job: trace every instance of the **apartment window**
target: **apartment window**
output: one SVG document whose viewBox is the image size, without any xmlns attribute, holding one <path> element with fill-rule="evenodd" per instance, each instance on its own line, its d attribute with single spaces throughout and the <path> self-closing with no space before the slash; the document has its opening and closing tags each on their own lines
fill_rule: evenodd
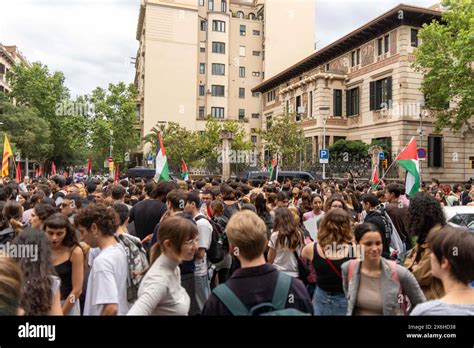
<svg viewBox="0 0 474 348">
<path fill-rule="evenodd" d="M 377 48 L 378 56 L 382 55 L 383 53 L 383 38 L 379 38 L 377 42 Z"/>
<path fill-rule="evenodd" d="M 205 96 L 205 85 L 199 85 L 199 96 Z"/>
<path fill-rule="evenodd" d="M 272 124 L 272 116 L 267 116 L 266 119 L 266 129 L 269 130 L 271 128 Z"/>
<path fill-rule="evenodd" d="M 200 74 L 205 74 L 205 63 L 200 63 Z"/>
<path fill-rule="evenodd" d="M 252 97 L 260 97 L 260 93 L 258 92 L 252 92 Z"/>
<path fill-rule="evenodd" d="M 270 102 L 276 99 L 276 90 L 272 90 L 272 91 L 267 92 L 267 102 Z"/>
<path fill-rule="evenodd" d="M 252 76 L 255 77 L 259 77 L 260 76 L 260 72 L 252 72 Z"/>
<path fill-rule="evenodd" d="M 214 118 L 224 118 L 224 108 L 222 107 L 211 107 L 211 116 Z"/>
<path fill-rule="evenodd" d="M 258 119 L 260 116 L 260 114 L 258 113 L 252 113 L 252 118 L 254 119 Z"/>
<path fill-rule="evenodd" d="M 288 100 L 287 99 L 285 109 L 285 113 L 288 114 L 290 113 L 290 101 Z"/>
<path fill-rule="evenodd" d="M 384 53 L 387 53 L 389 50 L 389 35 L 386 35 L 384 38 Z"/>
<path fill-rule="evenodd" d="M 5 74 L 5 65 L 4 65 L 0 63 L 0 74 Z"/>
<path fill-rule="evenodd" d="M 223 21 L 217 20 L 213 20 L 213 31 L 218 32 L 225 32 L 226 23 Z"/>
<path fill-rule="evenodd" d="M 214 11 L 214 0 L 208 0 L 208 10 L 210 11 Z"/>
<path fill-rule="evenodd" d="M 241 120 L 245 118 L 245 109 L 239 109 L 239 120 Z"/>
<path fill-rule="evenodd" d="M 251 142 L 252 142 L 255 147 L 257 142 L 257 137 L 256 135 L 252 135 L 251 138 Z"/>
<path fill-rule="evenodd" d="M 207 21 L 203 20 L 201 20 L 200 23 L 200 30 L 202 31 L 206 31 L 207 29 Z"/>
<path fill-rule="evenodd" d="M 370 82 L 370 110 L 379 110 L 383 108 L 391 108 L 392 92 L 392 77 L 387 77 L 387 78 L 375 81 Z"/>
<path fill-rule="evenodd" d="M 237 18 L 244 19 L 245 16 L 243 12 L 242 11 L 238 11 L 236 14 L 236 16 Z"/>
<path fill-rule="evenodd" d="M 302 100 L 301 96 L 297 96 L 296 99 L 296 121 L 300 121 L 301 119 L 301 113 L 302 115 L 300 108 L 302 105 Z"/>
<path fill-rule="evenodd" d="M 250 20 L 255 20 L 256 18 L 255 14 L 253 13 L 249 13 L 248 18 Z"/>
<path fill-rule="evenodd" d="M 239 67 L 239 77 L 244 78 L 245 78 L 246 72 L 245 67 Z"/>
<path fill-rule="evenodd" d="M 443 150 L 443 146 L 442 142 L 443 140 L 442 136 L 428 136 L 428 166 L 431 167 L 442 167 L 443 165 L 443 158 L 442 154 Z"/>
<path fill-rule="evenodd" d="M 217 97 L 223 97 L 225 96 L 224 89 L 225 91 L 225 86 L 221 85 L 212 85 L 211 88 L 211 95 Z"/>
<path fill-rule="evenodd" d="M 225 43 L 219 42 L 212 42 L 212 52 L 215 53 L 221 54 L 225 54 Z"/>
<path fill-rule="evenodd" d="M 241 57 L 245 57 L 246 55 L 246 47 L 244 46 L 240 46 L 239 50 L 239 54 Z"/>
<path fill-rule="evenodd" d="M 354 67 L 356 64 L 356 51 L 352 51 L 351 54 L 351 67 Z"/>
<path fill-rule="evenodd" d="M 245 88 L 239 88 L 239 98 L 244 99 L 245 97 Z"/>
<path fill-rule="evenodd" d="M 240 25 L 240 36 L 246 36 L 246 25 Z"/>
<path fill-rule="evenodd" d="M 253 56 L 260 56 L 261 52 L 259 51 L 252 51 Z"/>
<path fill-rule="evenodd" d="M 333 115 L 336 116 L 342 116 L 342 90 L 336 89 L 334 89 L 333 92 Z"/>
<path fill-rule="evenodd" d="M 253 30 L 253 35 L 258 36 L 260 35 L 260 31 L 258 30 Z"/>
<path fill-rule="evenodd" d="M 226 0 L 222 0 L 221 5 L 221 12 L 226 13 L 227 11 L 227 4 Z"/>
<path fill-rule="evenodd" d="M 359 65 L 360 63 L 361 54 L 361 50 L 359 49 L 357 49 L 356 54 L 356 64 Z"/>
<path fill-rule="evenodd" d="M 359 113 L 359 87 L 358 87 L 346 91 L 346 114 L 347 116 L 358 115 Z"/>
<path fill-rule="evenodd" d="M 325 71 L 329 71 L 330 69 L 330 64 L 328 64 L 330 63 L 326 64 L 325 69 Z"/>
<path fill-rule="evenodd" d="M 411 29 L 411 46 L 414 47 L 418 47 L 418 30 L 416 29 Z"/>
<path fill-rule="evenodd" d="M 205 117 L 205 108 L 204 106 L 200 106 L 199 109 L 199 119 L 204 119 Z"/>
<path fill-rule="evenodd" d="M 308 99 L 309 107 L 309 117 L 312 117 L 313 115 L 313 93 L 311 90 L 309 93 L 309 101 Z"/>
<path fill-rule="evenodd" d="M 204 4 L 205 0 L 199 0 L 199 4 L 200 6 L 204 6 Z"/>
<path fill-rule="evenodd" d="M 205 53 L 206 50 L 205 47 L 200 47 L 200 51 L 201 53 Z"/>
<path fill-rule="evenodd" d="M 224 64 L 212 63 L 212 75 L 225 75 L 225 66 Z"/>
</svg>

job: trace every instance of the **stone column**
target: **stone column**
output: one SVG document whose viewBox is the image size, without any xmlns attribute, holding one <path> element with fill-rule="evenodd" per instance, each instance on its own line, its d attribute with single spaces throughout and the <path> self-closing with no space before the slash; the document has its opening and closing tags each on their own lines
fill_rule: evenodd
<svg viewBox="0 0 474 348">
<path fill-rule="evenodd" d="M 231 143 L 233 139 L 233 134 L 229 131 L 223 130 L 220 134 L 220 139 L 222 142 L 222 181 L 228 180 L 230 176 L 230 167 L 229 156 L 231 149 Z"/>
</svg>

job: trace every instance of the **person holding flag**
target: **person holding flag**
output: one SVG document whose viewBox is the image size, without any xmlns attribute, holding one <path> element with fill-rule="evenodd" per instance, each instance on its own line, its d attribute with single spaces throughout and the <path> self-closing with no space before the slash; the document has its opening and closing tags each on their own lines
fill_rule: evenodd
<svg viewBox="0 0 474 348">
<path fill-rule="evenodd" d="M 156 169 L 155 180 L 158 181 L 162 180 L 165 181 L 169 181 L 169 172 L 168 165 L 165 148 L 164 148 L 162 139 L 161 132 L 158 132 L 157 157 L 156 155 Z"/>
<path fill-rule="evenodd" d="M 88 159 L 87 172 L 88 179 L 90 179 L 92 176 L 92 170 L 91 163 L 91 159 Z"/>
<path fill-rule="evenodd" d="M 371 178 L 370 183 L 372 189 L 376 189 L 378 185 L 379 181 L 378 170 L 378 166 L 376 165 L 373 170 Z"/>
<path fill-rule="evenodd" d="M 187 166 L 186 162 L 182 159 L 182 170 L 181 168 L 182 179 L 185 181 L 189 181 L 188 169 Z"/>
<path fill-rule="evenodd" d="M 277 159 L 273 158 L 272 161 L 270 173 L 270 182 L 272 182 L 277 181 L 278 177 L 278 156 Z"/>
<path fill-rule="evenodd" d="M 406 192 L 409 196 L 413 197 L 417 192 L 419 192 L 421 180 L 420 169 L 420 165 L 418 157 L 416 140 L 415 137 L 412 137 L 409 143 L 396 158 L 396 163 L 407 170 L 405 184 Z"/>
<path fill-rule="evenodd" d="M 9 158 L 14 156 L 7 136 L 5 133 L 4 142 L 3 153 L 2 162 L 2 166 L 1 177 L 5 177 L 9 176 Z"/>
</svg>

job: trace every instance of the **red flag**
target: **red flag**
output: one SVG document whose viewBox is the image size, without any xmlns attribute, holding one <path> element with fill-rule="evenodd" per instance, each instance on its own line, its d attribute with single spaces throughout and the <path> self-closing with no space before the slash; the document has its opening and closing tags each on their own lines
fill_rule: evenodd
<svg viewBox="0 0 474 348">
<path fill-rule="evenodd" d="M 52 162 L 52 175 L 55 175 L 56 173 L 56 167 L 54 162 Z"/>
<path fill-rule="evenodd" d="M 91 161 L 89 158 L 88 160 L 87 173 L 88 177 L 91 177 L 92 175 Z"/>
<path fill-rule="evenodd" d="M 372 188 L 377 188 L 377 187 L 379 181 L 378 172 L 378 168 L 379 167 L 375 166 L 372 175 L 372 179 L 371 177 L 370 183 Z"/>
<path fill-rule="evenodd" d="M 119 177 L 119 168 L 118 164 L 116 164 L 115 169 L 115 183 L 118 183 Z"/>
<path fill-rule="evenodd" d="M 20 183 L 22 179 L 21 172 L 20 164 L 18 161 L 16 171 L 16 180 L 19 184 Z"/>
<path fill-rule="evenodd" d="M 35 172 L 35 176 L 36 178 L 39 177 L 39 168 L 36 168 Z"/>
<path fill-rule="evenodd" d="M 67 179 L 68 175 L 68 173 L 65 169 L 63 174 L 65 178 L 66 177 Z"/>
<path fill-rule="evenodd" d="M 39 170 L 39 177 L 43 176 L 42 175 L 42 167 L 40 167 Z"/>
</svg>

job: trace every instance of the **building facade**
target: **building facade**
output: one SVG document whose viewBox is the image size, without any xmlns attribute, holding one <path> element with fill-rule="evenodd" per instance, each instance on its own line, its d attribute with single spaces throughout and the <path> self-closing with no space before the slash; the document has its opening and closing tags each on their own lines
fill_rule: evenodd
<svg viewBox="0 0 474 348">
<path fill-rule="evenodd" d="M 30 64 L 16 46 L 5 46 L 0 43 L 0 91 L 8 95 L 11 90 L 6 77 L 8 71 L 9 71 L 17 64 L 23 63 L 30 66 Z"/>
<path fill-rule="evenodd" d="M 361 140 L 370 144 L 374 138 L 385 143 L 390 150 L 388 161 L 392 161 L 414 135 L 417 139 L 417 145 L 427 150 L 427 158 L 422 163 L 422 180 L 429 180 L 433 177 L 451 183 L 465 181 L 474 176 L 473 166 L 474 152 L 473 122 L 455 134 L 446 128 L 440 135 L 434 132 L 432 115 L 423 109 L 424 97 L 421 91 L 422 74 L 414 71 L 411 65 L 414 60 L 414 52 L 419 43 L 417 34 L 422 24 L 442 17 L 438 10 L 405 5 L 399 5 L 370 22 L 260 84 L 252 91 L 263 93 L 262 110 L 264 128 L 276 117 L 284 113 L 294 114 L 304 131 L 305 136 L 313 145 L 308 155 L 316 162 L 318 158 L 319 149 L 326 148 L 340 139 Z M 398 175 L 402 178 L 403 173 L 400 169 Z"/>
<path fill-rule="evenodd" d="M 261 94 L 250 91 L 266 78 L 267 71 L 273 74 L 312 52 L 314 48 L 314 19 L 315 9 L 314 0 L 142 0 L 141 4 L 136 38 L 140 43 L 137 54 L 135 83 L 138 89 L 137 112 L 139 116 L 141 137 L 148 134 L 153 127 L 160 123 L 176 122 L 190 130 L 202 132 L 205 128 L 205 120 L 209 115 L 218 120 L 234 120 L 242 122 L 251 141 L 258 147 L 260 142 L 255 131 L 261 127 Z M 281 42 L 288 42 L 296 33 L 305 34 L 297 50 L 287 50 Z M 149 152 L 145 146 L 143 153 Z"/>
</svg>

